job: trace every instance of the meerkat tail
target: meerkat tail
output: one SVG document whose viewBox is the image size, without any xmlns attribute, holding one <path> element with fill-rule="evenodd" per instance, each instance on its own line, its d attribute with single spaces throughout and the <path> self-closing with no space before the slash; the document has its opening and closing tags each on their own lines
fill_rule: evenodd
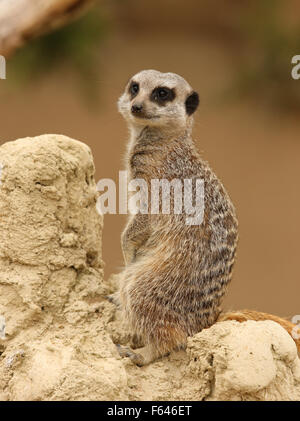
<svg viewBox="0 0 300 421">
<path fill-rule="evenodd" d="M 249 310 L 239 310 L 241 311 L 236 311 L 221 313 L 218 318 L 217 322 L 229 320 L 235 320 L 239 322 L 243 322 L 248 320 L 261 321 L 267 320 L 271 320 L 279 324 L 288 332 L 295 342 L 299 353 L 300 353 L 300 328 L 288 320 L 271 314 Z"/>
</svg>

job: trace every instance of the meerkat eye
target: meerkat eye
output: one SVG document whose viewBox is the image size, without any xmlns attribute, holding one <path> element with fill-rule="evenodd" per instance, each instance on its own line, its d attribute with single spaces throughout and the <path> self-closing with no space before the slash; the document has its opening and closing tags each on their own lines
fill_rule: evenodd
<svg viewBox="0 0 300 421">
<path fill-rule="evenodd" d="M 163 88 L 158 90 L 158 94 L 159 98 L 164 99 L 168 97 L 169 91 L 166 89 Z"/>
<path fill-rule="evenodd" d="M 133 82 L 130 84 L 129 91 L 132 96 L 136 96 L 139 91 L 139 84 L 135 82 Z"/>
<path fill-rule="evenodd" d="M 164 103 L 171 101 L 173 101 L 176 95 L 174 89 L 170 89 L 165 87 L 159 87 L 155 89 L 154 89 L 151 95 L 151 100 L 160 104 L 160 105 L 164 105 Z"/>
</svg>

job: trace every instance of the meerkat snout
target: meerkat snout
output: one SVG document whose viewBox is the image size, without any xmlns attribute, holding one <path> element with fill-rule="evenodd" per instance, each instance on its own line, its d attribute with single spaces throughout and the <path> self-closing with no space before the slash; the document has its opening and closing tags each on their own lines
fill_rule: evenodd
<svg viewBox="0 0 300 421">
<path fill-rule="evenodd" d="M 132 105 L 131 110 L 132 114 L 140 114 L 142 112 L 143 108 L 143 104 L 137 103 L 136 103 Z"/>
</svg>

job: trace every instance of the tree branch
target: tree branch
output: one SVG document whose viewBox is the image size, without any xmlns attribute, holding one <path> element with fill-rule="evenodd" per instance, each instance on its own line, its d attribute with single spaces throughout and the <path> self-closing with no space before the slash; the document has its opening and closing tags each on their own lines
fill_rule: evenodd
<svg viewBox="0 0 300 421">
<path fill-rule="evenodd" d="M 42 34 L 53 30 L 63 26 L 80 15 L 96 1 L 94 0 L 0 0 L 0 54 L 7 58 L 13 54 L 17 48 L 19 48 L 30 40 Z"/>
</svg>

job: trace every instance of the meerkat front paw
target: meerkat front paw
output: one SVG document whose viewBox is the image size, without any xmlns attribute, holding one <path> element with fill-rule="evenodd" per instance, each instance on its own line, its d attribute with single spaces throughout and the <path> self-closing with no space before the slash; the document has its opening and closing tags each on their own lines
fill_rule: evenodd
<svg viewBox="0 0 300 421">
<path fill-rule="evenodd" d="M 114 293 L 109 295 L 108 295 L 105 297 L 108 301 L 112 303 L 118 307 L 122 306 L 121 305 L 119 297 L 119 293 L 117 292 Z"/>
<path fill-rule="evenodd" d="M 126 357 L 130 358 L 133 363 L 140 367 L 146 364 L 143 356 L 139 354 L 134 353 L 129 347 L 118 345 L 120 344 L 116 344 L 116 346 L 120 356 L 123 358 Z"/>
<path fill-rule="evenodd" d="M 152 345 L 154 344 L 149 344 L 137 350 L 139 352 L 135 353 L 131 348 L 124 346 L 120 346 L 118 343 L 116 346 L 121 357 L 129 357 L 133 363 L 141 367 L 149 364 L 164 356 L 170 355 L 169 354 L 169 352 L 161 353 Z"/>
</svg>

